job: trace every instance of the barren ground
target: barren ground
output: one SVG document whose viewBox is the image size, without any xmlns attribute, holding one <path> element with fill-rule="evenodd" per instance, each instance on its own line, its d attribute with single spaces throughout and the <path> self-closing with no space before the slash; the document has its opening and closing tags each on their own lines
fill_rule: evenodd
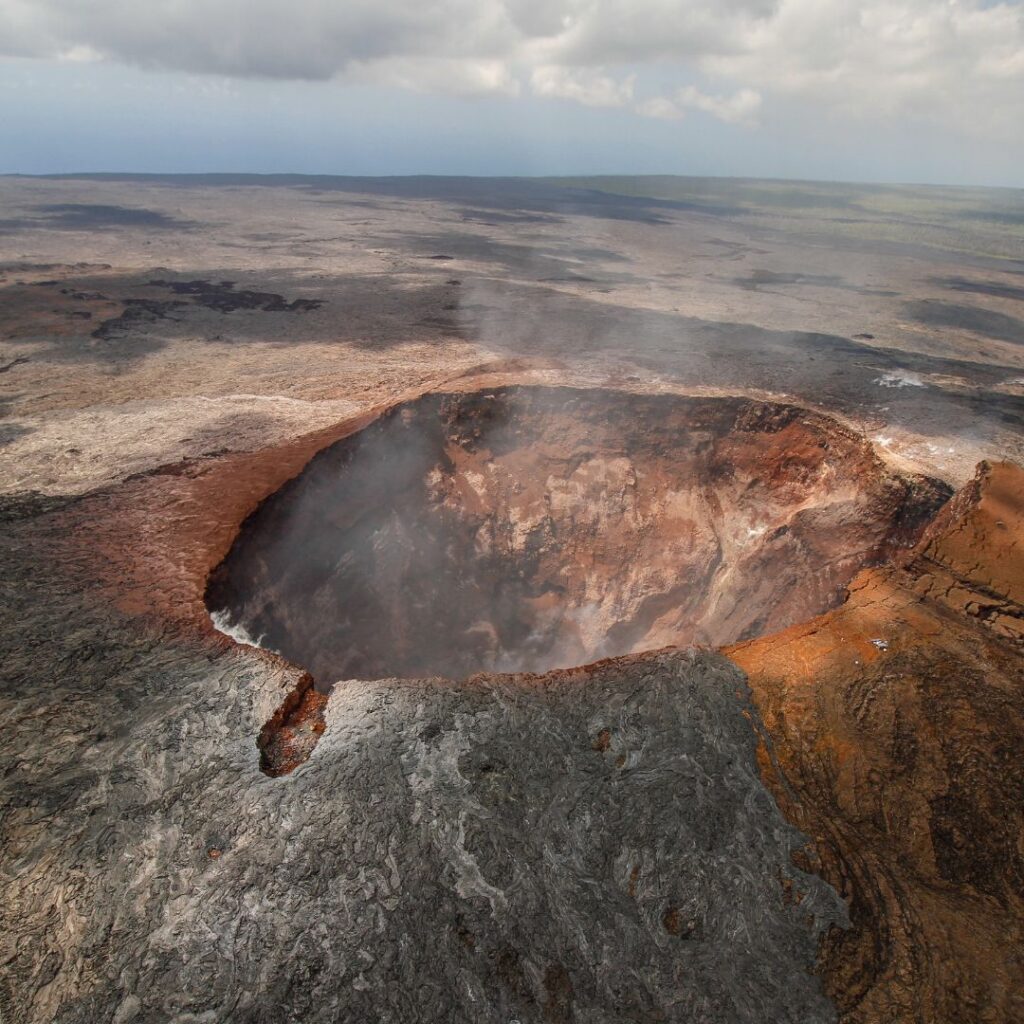
<svg viewBox="0 0 1024 1024">
<path fill-rule="evenodd" d="M 458 180 L 4 179 L 0 179 L 0 504 L 3 512 L 0 1011 L 4 1022 L 553 1021 L 1016 1021 L 1024 1018 L 1022 819 L 1024 531 L 1024 452 L 1024 242 L 987 213 L 1018 201 L 1010 194 L 892 190 L 819 194 L 782 186 L 621 183 Z M 205 604 L 207 583 L 254 511 L 321 453 L 387 421 L 395 405 L 521 389 L 611 396 L 586 429 L 570 417 L 507 456 L 455 442 L 435 489 L 437 507 L 484 499 L 563 540 L 539 553 L 530 548 L 530 616 L 557 592 L 601 609 L 602 625 L 639 621 L 622 658 L 544 675 L 481 675 L 469 680 L 372 678 L 472 671 L 456 628 L 430 629 L 459 611 L 452 592 L 420 594 L 418 632 L 397 655 L 388 638 L 410 618 L 406 605 L 362 615 L 357 633 L 373 657 L 330 661 L 331 697 L 315 692 L 303 657 L 291 663 L 214 631 Z M 653 451 L 612 452 L 615 415 L 697 399 L 758 410 L 742 443 L 686 421 L 687 460 L 636 416 L 629 426 Z M 673 593 L 670 569 L 691 556 L 733 618 L 660 605 L 649 615 L 634 592 L 649 563 L 660 594 Z M 722 521 L 769 539 L 744 561 L 757 614 L 741 607 L 747 577 L 721 584 Z M 392 532 L 403 528 L 401 488 L 368 504 Z M 481 670 L 503 667 L 494 632 L 473 634 Z M 772 523 L 746 522 L 762 481 L 775 487 Z M 590 515 L 550 516 L 543 503 L 571 494 Z M 963 490 L 913 547 L 945 487 Z M 927 495 L 927 515 L 898 519 L 909 493 Z M 784 571 L 796 561 L 816 595 L 801 598 Z M 303 578 L 287 588 L 289 617 L 302 620 Z M 623 498 L 638 476 L 668 480 L 665 488 Z M 355 534 L 371 547 L 388 533 L 371 517 Z M 680 638 L 735 647 L 644 650 Z M 576 637 L 579 660 L 617 651 Z M 558 558 L 568 551 L 579 578 L 560 583 Z M 706 480 L 685 500 L 681 465 Z M 722 460 L 743 470 L 722 483 Z"/>
</svg>

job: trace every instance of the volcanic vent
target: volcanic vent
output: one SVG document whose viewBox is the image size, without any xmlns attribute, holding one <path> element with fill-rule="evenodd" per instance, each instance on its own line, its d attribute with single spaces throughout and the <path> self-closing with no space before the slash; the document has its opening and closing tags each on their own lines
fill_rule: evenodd
<svg viewBox="0 0 1024 1024">
<path fill-rule="evenodd" d="M 881 462 L 862 438 L 827 418 L 802 409 L 735 398 L 699 398 L 566 388 L 516 387 L 483 392 L 431 394 L 390 410 L 366 428 L 319 453 L 300 475 L 267 499 L 245 523 L 228 557 L 211 576 L 206 601 L 217 616 L 310 671 L 321 689 L 343 678 L 463 676 L 480 671 L 540 671 L 671 644 L 724 644 L 785 627 L 835 606 L 855 571 L 910 543 L 949 494 L 940 483 L 896 474 Z"/>
</svg>

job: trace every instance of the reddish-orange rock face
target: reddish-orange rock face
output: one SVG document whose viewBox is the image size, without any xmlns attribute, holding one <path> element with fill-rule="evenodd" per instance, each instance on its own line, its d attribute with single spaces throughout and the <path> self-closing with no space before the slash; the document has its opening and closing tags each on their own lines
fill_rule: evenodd
<svg viewBox="0 0 1024 1024">
<path fill-rule="evenodd" d="M 819 870 L 850 903 L 853 929 L 833 936 L 822 952 L 826 984 L 846 1021 L 1016 1021 L 1024 1019 L 1024 846 L 1024 660 L 1022 656 L 1024 585 L 1024 470 L 1008 464 L 982 465 L 973 481 L 949 503 L 902 565 L 868 570 L 856 577 L 845 605 L 808 623 L 726 650 L 747 673 L 774 747 L 762 751 L 762 769 L 787 817 L 814 838 Z"/>
<path fill-rule="evenodd" d="M 275 776 L 288 774 L 307 760 L 325 729 L 324 714 L 328 698 L 314 689 L 312 677 L 304 673 L 295 688 L 264 726 L 257 741 L 260 752 L 260 765 L 265 774 Z"/>
</svg>

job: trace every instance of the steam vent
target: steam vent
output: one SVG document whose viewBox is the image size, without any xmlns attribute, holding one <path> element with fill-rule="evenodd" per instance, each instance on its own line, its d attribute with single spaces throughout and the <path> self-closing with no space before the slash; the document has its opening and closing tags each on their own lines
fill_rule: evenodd
<svg viewBox="0 0 1024 1024">
<path fill-rule="evenodd" d="M 390 410 L 366 428 L 324 450 L 247 520 L 228 558 L 212 576 L 206 598 L 217 619 L 309 670 L 322 690 L 339 679 L 465 677 L 477 672 L 540 672 L 672 645 L 718 646 L 777 631 L 834 607 L 857 571 L 909 546 L 949 493 L 941 484 L 888 471 L 863 439 L 829 419 L 798 408 L 741 400 L 636 395 L 621 391 L 515 387 L 478 392 L 429 395 Z"/>
</svg>

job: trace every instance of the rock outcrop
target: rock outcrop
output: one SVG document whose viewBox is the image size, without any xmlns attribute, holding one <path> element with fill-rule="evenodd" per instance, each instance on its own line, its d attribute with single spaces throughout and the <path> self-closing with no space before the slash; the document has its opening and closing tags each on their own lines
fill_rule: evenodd
<svg viewBox="0 0 1024 1024">
<path fill-rule="evenodd" d="M 830 613 L 788 630 L 726 650 L 746 672 L 774 746 L 762 750 L 762 770 L 787 817 L 814 839 L 806 867 L 819 871 L 848 900 L 853 928 L 832 935 L 822 951 L 826 986 L 847 1022 L 862 1024 L 892 1020 L 927 1022 L 1012 1022 L 1024 1019 L 1024 662 L 1024 470 L 1006 463 L 980 466 L 976 477 L 942 511 L 915 549 L 894 565 L 864 571 L 851 583 L 848 601 Z"/>
</svg>

